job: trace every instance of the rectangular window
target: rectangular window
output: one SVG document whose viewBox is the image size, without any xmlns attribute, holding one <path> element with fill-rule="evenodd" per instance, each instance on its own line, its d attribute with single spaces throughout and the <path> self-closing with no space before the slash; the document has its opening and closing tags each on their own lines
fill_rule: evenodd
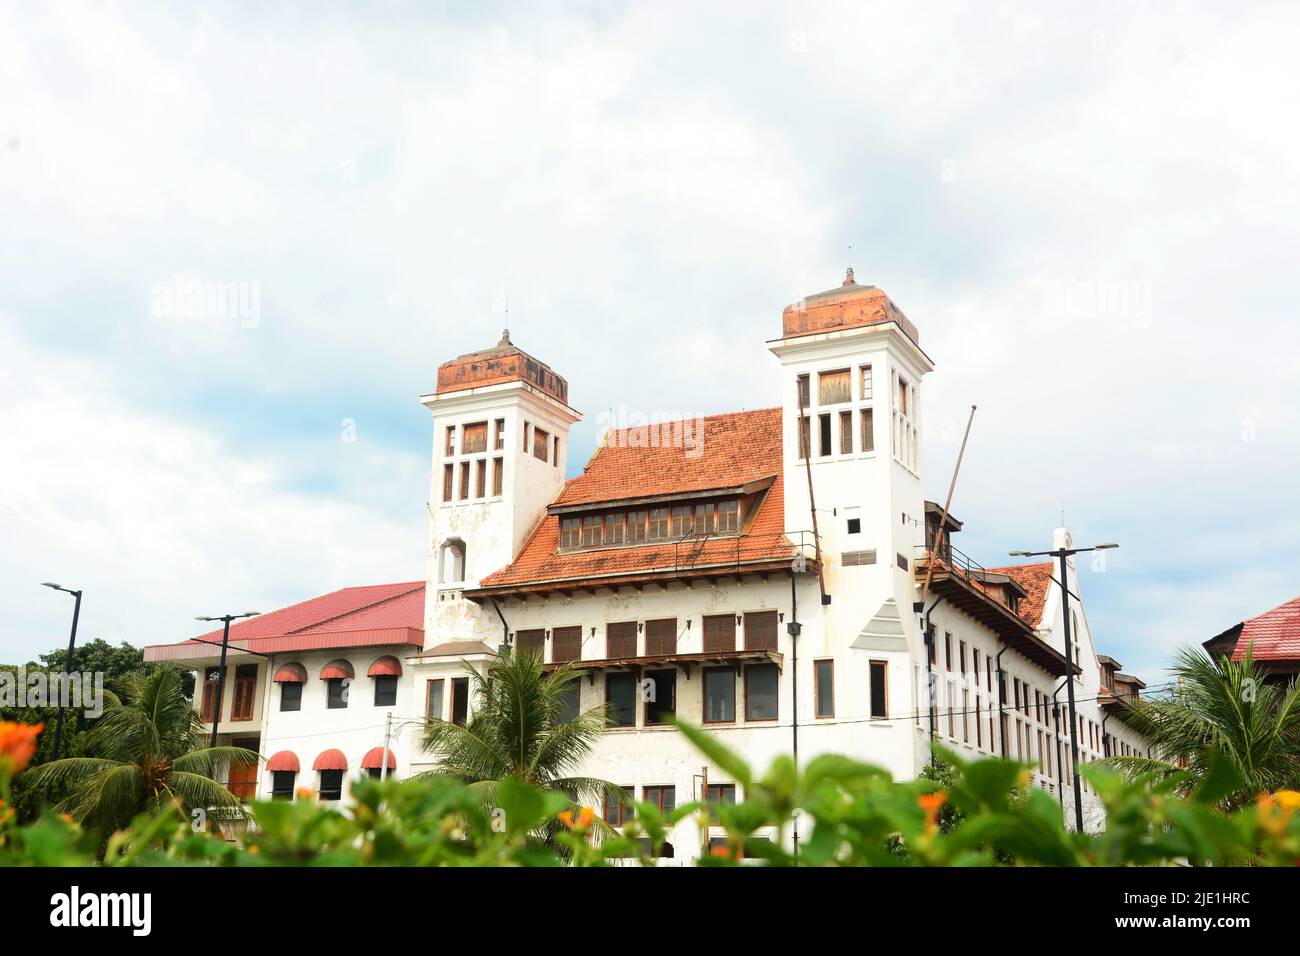
<svg viewBox="0 0 1300 956">
<path fill-rule="evenodd" d="M 344 770 L 321 770 L 320 775 L 319 801 L 337 801 L 341 799 Z"/>
<path fill-rule="evenodd" d="M 374 678 L 374 707 L 387 707 L 396 705 L 398 677 L 390 675 L 382 675 Z"/>
<path fill-rule="evenodd" d="M 451 722 L 458 725 L 463 725 L 467 722 L 469 698 L 469 680 L 466 676 L 451 679 Z"/>
<path fill-rule="evenodd" d="M 503 494 L 503 458 L 494 458 L 493 463 L 492 495 L 497 498 Z"/>
<path fill-rule="evenodd" d="M 810 456 L 810 424 L 808 416 L 804 416 L 799 419 L 799 450 L 798 457 L 802 460 L 807 460 Z"/>
<path fill-rule="evenodd" d="M 650 509 L 648 520 L 647 531 L 647 539 L 651 541 L 662 540 L 669 538 L 670 522 L 670 515 L 668 509 L 664 508 Z"/>
<path fill-rule="evenodd" d="M 593 547 L 600 544 L 602 540 L 602 521 L 599 515 L 587 516 L 582 519 L 582 536 L 581 543 L 583 547 Z"/>
<path fill-rule="evenodd" d="M 703 617 L 703 649 L 704 653 L 730 652 L 735 650 L 736 624 L 735 617 L 730 614 L 707 616 Z"/>
<path fill-rule="evenodd" d="M 646 656 L 672 655 L 677 653 L 677 623 L 676 618 L 647 621 L 645 626 L 646 634 Z"/>
<path fill-rule="evenodd" d="M 290 770 L 286 771 L 272 771 L 272 800 L 284 800 L 291 799 L 294 795 L 296 772 Z"/>
<path fill-rule="evenodd" d="M 967 674 L 967 646 L 965 641 L 959 641 L 959 653 L 960 673 L 964 678 Z"/>
<path fill-rule="evenodd" d="M 751 665 L 745 669 L 745 720 L 750 721 L 777 720 L 778 715 L 777 686 L 777 669 L 775 664 Z"/>
<path fill-rule="evenodd" d="M 552 450 L 552 456 L 551 461 L 552 465 L 558 467 L 560 463 L 560 438 L 556 435 L 553 439 Z"/>
<path fill-rule="evenodd" d="M 853 440 L 852 411 L 847 410 L 839 412 L 839 424 L 840 454 L 853 454 Z"/>
<path fill-rule="evenodd" d="M 338 679 L 331 679 L 327 681 L 327 709 L 347 709 L 347 686 L 342 678 Z"/>
<path fill-rule="evenodd" d="M 704 714 L 703 719 L 705 723 L 714 723 L 735 722 L 736 684 L 736 673 L 734 669 L 704 669 Z"/>
<path fill-rule="evenodd" d="M 624 517 L 621 513 L 605 514 L 603 521 L 603 544 L 608 545 L 618 545 L 624 542 Z"/>
<path fill-rule="evenodd" d="M 716 530 L 716 509 L 713 503 L 696 504 L 693 531 L 697 534 L 713 534 Z"/>
<path fill-rule="evenodd" d="M 809 374 L 805 373 L 798 376 L 797 381 L 797 390 L 796 403 L 798 407 L 806 409 L 810 406 L 810 378 Z"/>
<path fill-rule="evenodd" d="M 952 671 L 953 667 L 953 657 L 952 636 L 950 632 L 945 632 L 944 639 L 945 653 L 944 651 L 945 663 L 945 670 Z"/>
<path fill-rule="evenodd" d="M 668 718 L 675 716 L 676 670 L 646 671 L 643 685 L 645 692 L 645 722 L 647 726 L 667 723 Z"/>
<path fill-rule="evenodd" d="M 736 804 L 736 789 L 735 784 L 727 783 L 709 784 L 706 790 L 705 797 L 706 802 L 713 805 L 724 804 Z"/>
<path fill-rule="evenodd" d="M 983 745 L 982 716 L 982 705 L 978 694 L 975 701 L 975 721 L 976 743 L 977 749 L 982 749 Z"/>
<path fill-rule="evenodd" d="M 460 481 L 459 498 L 462 500 L 468 500 L 470 492 L 470 480 L 471 476 L 470 467 L 470 462 L 466 461 L 461 463 L 460 468 Z"/>
<path fill-rule="evenodd" d="M 655 806 L 661 814 L 671 813 L 675 808 L 675 786 L 644 786 L 643 791 L 643 800 Z"/>
<path fill-rule="evenodd" d="M 518 654 L 528 653 L 539 658 L 544 658 L 544 645 L 545 633 L 543 629 L 525 629 L 517 632 L 515 636 L 515 643 Z"/>
<path fill-rule="evenodd" d="M 845 567 L 858 566 L 866 566 L 875 565 L 876 561 L 876 554 L 875 550 L 863 550 L 861 551 L 842 552 L 841 557 L 841 566 Z M 851 530 L 849 533 L 858 533 L 860 532 Z"/>
<path fill-rule="evenodd" d="M 647 531 L 647 511 L 640 510 L 629 512 L 626 516 L 625 520 L 626 532 L 626 543 L 631 544 L 643 543 L 646 539 Z"/>
<path fill-rule="evenodd" d="M 872 389 L 872 367 L 869 365 L 860 366 L 860 398 L 864 401 L 869 401 L 873 398 Z"/>
<path fill-rule="evenodd" d="M 814 692 L 815 704 L 815 716 L 819 718 L 834 717 L 834 660 L 819 660 L 814 662 L 814 668 L 815 688 Z"/>
<path fill-rule="evenodd" d="M 616 660 L 633 658 L 637 657 L 637 626 L 635 622 L 621 622 L 606 625 L 606 658 Z"/>
<path fill-rule="evenodd" d="M 493 446 L 494 450 L 504 450 L 505 444 L 505 419 L 496 419 L 494 423 L 494 435 Z"/>
<path fill-rule="evenodd" d="M 631 819 L 632 811 L 632 786 L 627 785 L 618 787 L 622 792 L 621 798 L 611 799 L 608 793 L 603 796 L 602 817 L 612 827 L 622 827 Z"/>
<path fill-rule="evenodd" d="M 869 661 L 870 692 L 869 713 L 872 719 L 885 719 L 888 715 L 887 686 L 887 662 L 878 660 Z"/>
<path fill-rule="evenodd" d="M 778 624 L 778 611 L 764 611 L 748 612 L 743 616 L 745 650 L 777 650 L 778 640 L 777 628 Z"/>
<path fill-rule="evenodd" d="M 552 635 L 552 663 L 562 663 L 581 659 L 581 626 L 576 626 L 554 628 Z"/>
<path fill-rule="evenodd" d="M 447 502 L 453 500 L 454 496 L 454 465 L 447 463 L 444 467 L 442 501 Z"/>
<path fill-rule="evenodd" d="M 969 743 L 969 736 L 970 722 L 968 713 L 969 707 L 969 689 L 963 688 L 961 693 L 962 699 L 962 712 L 961 716 L 962 734 L 963 743 Z"/>
<path fill-rule="evenodd" d="M 548 460 L 549 442 L 550 437 L 549 433 L 539 428 L 534 428 L 533 431 L 534 442 L 533 447 L 533 456 L 544 463 Z"/>
<path fill-rule="evenodd" d="M 581 679 L 576 677 L 564 685 L 561 692 L 560 705 L 556 718 L 557 724 L 567 724 L 576 718 L 580 712 L 581 698 Z"/>
<path fill-rule="evenodd" d="M 221 707 L 219 701 L 221 672 L 219 667 L 208 667 L 205 672 L 202 701 L 200 710 L 202 721 L 206 723 L 220 722 Z"/>
<path fill-rule="evenodd" d="M 578 547 L 581 543 L 580 534 L 580 520 L 576 518 L 560 518 L 560 529 L 559 546 L 563 549 Z"/>
<path fill-rule="evenodd" d="M 444 448 L 446 456 L 453 456 L 456 450 L 455 443 L 456 428 L 453 424 L 445 427 L 445 441 Z"/>
<path fill-rule="evenodd" d="M 636 697 L 637 683 L 635 675 L 628 673 L 607 673 L 605 678 L 606 688 L 606 702 L 612 726 L 619 727 L 636 727 Z"/>
<path fill-rule="evenodd" d="M 531 430 L 532 427 L 530 423 L 525 422 L 523 432 L 523 452 L 527 454 L 530 448 Z"/>
<path fill-rule="evenodd" d="M 976 648 L 972 648 L 972 679 L 974 684 L 978 689 L 980 672 L 980 651 Z"/>
<path fill-rule="evenodd" d="M 948 736 L 953 739 L 956 739 L 955 719 L 955 688 L 950 682 L 947 686 L 946 700 L 946 704 L 948 712 Z"/>
<path fill-rule="evenodd" d="M 819 373 L 819 405 L 832 405 L 851 401 L 850 373 L 848 369 Z"/>
<path fill-rule="evenodd" d="M 735 500 L 727 500 L 718 503 L 717 528 L 720 533 L 735 533 L 739 531 L 739 502 Z"/>
<path fill-rule="evenodd" d="M 831 416 L 828 414 L 823 414 L 819 416 L 819 456 L 825 457 L 831 455 L 832 439 Z"/>
<path fill-rule="evenodd" d="M 436 679 L 426 681 L 426 697 L 425 710 L 426 718 L 433 720 L 442 720 L 444 711 L 443 705 L 444 695 L 444 679 Z"/>
<path fill-rule="evenodd" d="M 465 424 L 463 432 L 463 445 L 462 454 L 468 454 L 480 453 L 487 450 L 487 422 Z"/>
<path fill-rule="evenodd" d="M 479 499 L 486 497 L 486 479 L 487 463 L 485 459 L 480 459 L 475 462 L 475 497 Z"/>
<path fill-rule="evenodd" d="M 252 720 L 258 669 L 256 664 L 241 664 L 236 667 L 233 693 L 231 721 L 245 721 Z"/>
<path fill-rule="evenodd" d="M 870 407 L 859 411 L 860 425 L 860 448 L 863 453 L 874 451 L 874 422 L 873 411 Z"/>
<path fill-rule="evenodd" d="M 293 712 L 300 711 L 303 685 L 297 682 L 280 683 L 280 712 Z"/>
<path fill-rule="evenodd" d="M 693 510 L 690 505 L 684 506 L 674 506 L 671 510 L 672 519 L 671 532 L 671 538 L 681 538 L 691 533 L 693 524 Z"/>
</svg>

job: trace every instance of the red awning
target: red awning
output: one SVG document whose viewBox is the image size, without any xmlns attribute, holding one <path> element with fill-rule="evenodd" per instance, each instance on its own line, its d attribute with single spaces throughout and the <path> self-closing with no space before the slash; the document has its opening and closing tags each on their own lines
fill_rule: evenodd
<svg viewBox="0 0 1300 956">
<path fill-rule="evenodd" d="M 305 683 L 307 679 L 307 673 L 303 665 L 295 662 L 282 665 L 274 674 L 273 681 L 277 683 Z"/>
<path fill-rule="evenodd" d="M 313 770 L 319 771 L 338 770 L 348 770 L 347 759 L 339 749 L 330 749 L 321 753 L 316 759 L 313 765 Z"/>
<path fill-rule="evenodd" d="M 383 762 L 384 747 L 375 747 L 366 753 L 362 760 L 362 769 L 379 769 L 383 766 Z M 389 770 L 396 770 L 396 758 L 391 748 L 389 748 L 387 756 L 387 765 Z"/>
<path fill-rule="evenodd" d="M 268 760 L 267 767 L 267 771 L 287 771 L 296 773 L 300 771 L 300 763 L 298 757 L 293 752 L 287 751 L 280 751 L 275 754 Z"/>
<path fill-rule="evenodd" d="M 336 659 L 326 664 L 322 670 L 320 676 L 321 680 L 340 679 L 349 679 L 354 678 L 354 670 L 350 662 L 344 659 Z"/>
<path fill-rule="evenodd" d="M 385 676 L 401 677 L 402 673 L 402 667 L 400 662 L 396 657 L 390 655 L 377 658 L 369 667 L 368 676 L 372 677 Z"/>
</svg>

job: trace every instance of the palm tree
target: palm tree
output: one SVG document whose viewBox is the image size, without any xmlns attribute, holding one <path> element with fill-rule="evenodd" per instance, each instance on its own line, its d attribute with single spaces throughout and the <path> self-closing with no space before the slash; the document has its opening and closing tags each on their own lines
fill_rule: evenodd
<svg viewBox="0 0 1300 956">
<path fill-rule="evenodd" d="M 1265 682 L 1265 671 L 1254 664 L 1249 648 L 1245 659 L 1235 662 L 1226 655 L 1213 659 L 1197 649 L 1184 648 L 1177 654 L 1170 669 L 1175 678 L 1174 688 L 1166 699 L 1133 701 L 1132 720 L 1135 728 L 1147 736 L 1159 758 L 1117 757 L 1110 761 L 1131 774 L 1188 772 L 1188 790 L 1205 778 L 1212 759 L 1222 754 L 1235 769 L 1243 785 L 1225 799 L 1227 806 L 1238 806 L 1255 798 L 1259 793 L 1294 788 L 1300 783 L 1300 683 L 1293 679 L 1286 687 Z"/>
<path fill-rule="evenodd" d="M 141 812 L 158 812 L 179 802 L 182 808 L 239 807 L 239 799 L 214 779 L 221 767 L 246 765 L 258 760 L 255 752 L 235 747 L 204 747 L 204 726 L 182 690 L 180 671 L 171 666 L 124 678 L 123 699 L 110 698 L 98 723 L 84 735 L 86 756 L 74 756 L 47 763 L 28 771 L 34 785 L 64 788 L 68 794 L 59 805 L 89 830 L 98 831 L 104 838 L 127 825 Z"/>
<path fill-rule="evenodd" d="M 485 799 L 491 802 L 497 781 L 510 777 L 539 788 L 561 791 L 575 801 L 624 800 L 627 794 L 606 780 L 574 775 L 609 722 L 604 707 L 591 708 L 565 721 L 566 700 L 576 689 L 579 673 L 568 664 L 547 672 L 538 654 L 518 652 L 498 657 L 482 675 L 470 667 L 476 703 L 464 725 L 431 718 L 426 724 L 424 748 L 438 756 L 432 773 L 451 776 L 482 791 Z"/>
</svg>

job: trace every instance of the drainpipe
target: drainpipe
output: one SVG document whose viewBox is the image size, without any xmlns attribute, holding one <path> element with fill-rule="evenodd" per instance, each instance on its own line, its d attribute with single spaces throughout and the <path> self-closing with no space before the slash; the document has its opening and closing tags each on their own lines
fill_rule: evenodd
<svg viewBox="0 0 1300 956">
<path fill-rule="evenodd" d="M 1064 770 L 1062 760 L 1062 749 L 1060 729 L 1060 707 L 1058 697 L 1059 693 L 1066 686 L 1064 681 L 1055 691 L 1052 698 L 1053 702 L 1052 709 L 1054 719 L 1056 756 L 1058 801 L 1064 814 L 1063 794 L 1064 780 Z M 1071 676 L 1067 674 L 1065 680 L 1069 680 Z"/>
<path fill-rule="evenodd" d="M 1010 648 L 1004 647 L 996 654 L 995 662 L 997 666 L 998 682 L 998 698 L 999 702 L 998 715 L 998 724 L 1002 755 L 1003 759 L 1007 759 L 1006 722 L 1004 714 L 1005 704 L 1005 675 L 1001 665 L 1001 657 Z"/>
<path fill-rule="evenodd" d="M 501 656 L 505 656 L 509 654 L 510 648 L 510 637 L 509 626 L 504 616 L 497 599 L 494 597 L 490 599 L 493 607 L 502 623 L 503 629 L 503 640 L 502 645 L 498 649 Z"/>
<path fill-rule="evenodd" d="M 792 663 L 792 739 L 793 757 L 796 774 L 798 773 L 798 722 L 797 639 L 801 632 L 801 626 L 797 618 L 797 590 L 795 573 L 792 569 L 790 573 L 791 591 L 791 618 L 786 628 L 791 639 Z M 798 820 L 796 815 L 793 820 L 793 842 L 794 864 L 798 866 L 798 851 L 799 843 Z"/>
</svg>

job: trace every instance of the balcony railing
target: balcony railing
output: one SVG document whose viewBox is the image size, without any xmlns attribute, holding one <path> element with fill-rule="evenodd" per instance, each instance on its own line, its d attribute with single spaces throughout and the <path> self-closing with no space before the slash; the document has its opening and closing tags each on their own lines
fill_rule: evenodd
<svg viewBox="0 0 1300 956">
<path fill-rule="evenodd" d="M 812 564 L 817 556 L 816 538 L 811 530 L 783 533 L 733 536 L 714 533 L 691 533 L 674 540 L 674 570 L 679 571 L 711 567 L 733 567 L 739 571 L 743 565 L 760 562 L 784 560 Z"/>
</svg>

